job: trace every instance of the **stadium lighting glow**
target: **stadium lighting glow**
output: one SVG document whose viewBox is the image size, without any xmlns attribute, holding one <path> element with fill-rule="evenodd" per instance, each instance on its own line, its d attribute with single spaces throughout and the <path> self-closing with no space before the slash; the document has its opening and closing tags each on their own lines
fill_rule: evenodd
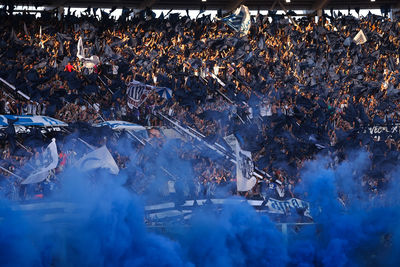
<svg viewBox="0 0 400 267">
<path fill-rule="evenodd" d="M 202 0 L 202 2 L 207 2 L 207 0 Z"/>
<path fill-rule="evenodd" d="M 285 0 L 286 3 L 290 3 L 292 1 L 290 0 Z"/>
<path fill-rule="evenodd" d="M 375 0 L 371 0 L 371 2 L 375 2 Z"/>
</svg>

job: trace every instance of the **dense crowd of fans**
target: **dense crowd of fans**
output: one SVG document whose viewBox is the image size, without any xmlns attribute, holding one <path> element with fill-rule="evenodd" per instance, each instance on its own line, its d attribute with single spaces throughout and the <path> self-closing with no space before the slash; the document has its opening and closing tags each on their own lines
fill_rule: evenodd
<svg viewBox="0 0 400 267">
<path fill-rule="evenodd" d="M 271 15 L 272 21 L 262 14 L 254 18 L 248 35 L 241 36 L 221 22 L 212 22 L 208 16 L 194 20 L 174 14 L 156 19 L 152 12 L 148 11 L 133 17 L 122 16 L 118 21 L 111 20 L 108 13 L 102 12 L 101 18 L 90 16 L 77 17 L 68 14 L 60 20 L 47 14 L 39 18 L 28 15 L 1 16 L 0 65 L 0 77 L 30 97 L 30 101 L 16 97 L 5 91 L 1 94 L 2 103 L 0 114 L 37 115 L 48 115 L 69 123 L 79 122 L 94 123 L 106 120 L 124 120 L 148 126 L 172 126 L 153 114 L 160 112 L 199 132 L 211 143 L 224 143 L 224 137 L 234 134 L 244 149 L 250 151 L 256 166 L 280 181 L 282 185 L 264 180 L 245 195 L 252 198 L 271 196 L 280 199 L 296 196 L 295 189 L 300 180 L 300 170 L 306 161 L 314 159 L 317 154 L 329 156 L 335 165 L 347 159 L 350 152 L 364 150 L 370 153 L 371 164 L 359 182 L 374 198 L 390 180 L 389 173 L 397 166 L 400 145 L 398 132 L 378 140 L 367 130 L 373 126 L 392 126 L 398 122 L 400 89 L 400 23 L 380 16 L 370 15 L 359 19 L 351 16 L 324 16 L 316 23 L 313 18 L 299 18 L 297 27 L 282 16 Z M 195 178 L 195 194 L 215 194 L 220 185 L 234 185 L 235 170 L 231 163 L 221 160 L 215 161 L 194 148 L 186 149 L 183 143 L 175 150 L 182 160 L 191 164 Z M 126 94 L 127 84 L 134 80 L 148 84 L 172 89 L 172 98 L 167 99 L 153 92 L 139 108 L 128 108 Z M 5 140 L 2 145 L 2 166 L 14 172 L 31 157 L 36 157 L 39 153 L 27 144 L 28 156 L 13 155 L 13 150 Z M 152 181 L 145 164 L 152 159 L 144 152 L 138 150 L 138 170 L 129 183 L 139 191 Z M 87 66 L 77 57 L 79 37 L 83 39 L 85 57 L 99 56 L 100 64 Z M 355 43 L 353 38 L 362 29 L 368 41 L 360 46 Z M 128 159 L 114 152 L 120 167 L 129 166 Z M 4 179 L 10 178 L 9 173 L 3 172 Z M 234 186 L 227 190 L 235 194 Z M 163 139 L 154 135 L 152 139 Z"/>
</svg>

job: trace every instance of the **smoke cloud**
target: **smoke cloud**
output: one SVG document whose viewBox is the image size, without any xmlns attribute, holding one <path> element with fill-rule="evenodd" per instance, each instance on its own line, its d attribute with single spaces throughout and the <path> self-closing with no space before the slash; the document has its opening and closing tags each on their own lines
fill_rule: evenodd
<svg viewBox="0 0 400 267">
<path fill-rule="evenodd" d="M 400 246 L 398 186 L 397 180 L 398 172 L 389 173 L 390 183 L 385 193 L 372 199 L 370 195 L 361 189 L 363 173 L 369 169 L 369 155 L 363 151 L 355 151 L 349 158 L 332 169 L 332 161 L 326 157 L 321 157 L 307 163 L 301 173 L 302 187 L 297 189 L 302 198 L 310 202 L 314 225 L 295 227 L 289 225 L 287 237 L 282 233 L 281 228 L 267 217 L 256 212 L 249 204 L 233 202 L 224 205 L 221 210 L 206 206 L 196 210 L 187 224 L 171 224 L 157 232 L 146 228 L 144 206 L 152 198 L 151 194 L 138 195 L 126 186 L 127 181 L 136 181 L 140 176 L 141 168 L 158 168 L 166 164 L 189 182 L 192 177 L 191 166 L 174 155 L 173 150 L 177 143 L 170 142 L 157 157 L 152 158 L 148 166 L 136 166 L 134 159 L 139 156 L 134 149 L 125 152 L 132 159 L 129 167 L 117 176 L 111 176 L 101 170 L 88 174 L 70 167 L 62 175 L 62 189 L 50 199 L 49 203 L 60 202 L 73 203 L 72 208 L 64 210 L 66 217 L 56 221 L 44 221 L 45 215 L 28 213 L 17 208 L 18 204 L 2 199 L 0 205 L 0 265 L 6 266 L 207 266 L 400 266 L 400 259 L 398 255 Z M 156 190 L 159 181 L 166 178 L 153 177 L 149 191 Z M 342 195 L 348 196 L 342 205 L 337 197 Z"/>
</svg>

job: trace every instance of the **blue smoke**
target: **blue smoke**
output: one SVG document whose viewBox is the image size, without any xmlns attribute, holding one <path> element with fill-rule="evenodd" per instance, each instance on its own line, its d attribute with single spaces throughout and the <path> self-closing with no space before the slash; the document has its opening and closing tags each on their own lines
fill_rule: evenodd
<svg viewBox="0 0 400 267">
<path fill-rule="evenodd" d="M 181 243 L 191 261 L 197 266 L 285 266 L 287 259 L 287 254 L 283 238 L 272 222 L 267 217 L 257 215 L 255 211 L 247 205 L 231 204 L 227 204 L 224 208 L 221 214 L 217 215 L 213 212 L 208 210 L 196 214 L 191 222 L 191 226 L 183 235 Z"/>
<path fill-rule="evenodd" d="M 399 220 L 399 202 L 388 205 L 387 200 L 391 195 L 387 195 L 373 201 L 361 189 L 362 175 L 370 164 L 368 154 L 362 151 L 350 155 L 352 160 L 345 161 L 334 169 L 328 167 L 329 161 L 323 158 L 308 163 L 305 167 L 302 174 L 304 195 L 311 204 L 311 212 L 316 223 L 316 230 L 306 229 L 293 237 L 294 241 L 290 242 L 289 251 L 290 258 L 293 265 L 310 266 L 316 265 L 327 266 L 386 266 L 389 262 L 397 267 L 400 261 L 395 252 L 397 247 L 388 243 L 392 241 L 399 242 L 393 236 L 398 233 L 398 227 L 394 222 Z M 338 201 L 339 192 L 348 196 L 345 206 Z M 394 183 L 393 188 L 399 187 Z"/>
<path fill-rule="evenodd" d="M 189 226 L 171 225 L 166 235 L 147 230 L 144 215 L 144 201 L 150 196 L 138 196 L 123 186 L 135 173 L 123 173 L 113 178 L 101 171 L 96 172 L 96 177 L 91 177 L 72 168 L 65 171 L 62 178 L 63 188 L 51 201 L 74 203 L 77 209 L 71 216 L 69 224 L 42 221 L 41 216 L 31 216 L 14 210 L 16 204 L 2 200 L 0 207 L 0 266 L 211 266 L 399 266 L 400 233 L 398 224 L 400 220 L 397 173 L 391 173 L 392 181 L 387 194 L 373 200 L 360 189 L 362 176 L 370 164 L 368 154 L 362 151 L 354 154 L 349 161 L 345 161 L 333 169 L 329 159 L 321 158 L 307 163 L 301 174 L 303 187 L 297 190 L 310 203 L 315 225 L 299 227 L 289 227 L 288 236 L 284 236 L 277 225 L 267 217 L 259 214 L 247 204 L 226 204 L 221 212 L 207 207 L 196 211 L 189 222 Z M 164 151 L 159 158 L 151 159 L 157 164 L 166 163 L 180 175 L 191 174 L 186 163 Z M 337 200 L 340 193 L 348 196 L 345 207 Z M 171 151 L 174 145 L 170 144 L 166 147 Z M 132 161 L 130 168 L 137 168 Z"/>
<path fill-rule="evenodd" d="M 28 266 L 37 264 L 40 257 L 34 245 L 29 238 L 32 229 L 30 224 L 19 214 L 12 210 L 10 204 L 5 200 L 0 200 L 0 205 L 0 266 Z"/>
</svg>

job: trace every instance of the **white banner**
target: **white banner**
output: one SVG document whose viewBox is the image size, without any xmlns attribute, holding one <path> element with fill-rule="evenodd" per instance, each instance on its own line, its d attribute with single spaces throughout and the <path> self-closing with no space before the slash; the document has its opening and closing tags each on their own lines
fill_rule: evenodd
<svg viewBox="0 0 400 267">
<path fill-rule="evenodd" d="M 310 212 L 310 207 L 308 202 L 295 198 L 293 198 L 285 200 L 278 200 L 271 198 L 269 198 L 267 204 L 265 205 L 268 209 L 268 213 L 284 214 L 291 210 L 295 209 L 303 209 L 304 211 L 304 216 L 306 216 L 312 218 Z"/>
<path fill-rule="evenodd" d="M 56 143 L 56 140 L 53 138 L 51 143 L 48 146 L 41 156 L 48 160 L 47 166 L 42 168 L 36 172 L 35 172 L 26 178 L 22 183 L 23 184 L 29 184 L 42 182 L 44 180 L 48 177 L 50 171 L 56 168 L 58 164 L 58 155 Z"/>
<path fill-rule="evenodd" d="M 88 171 L 101 168 L 106 169 L 112 174 L 116 175 L 119 173 L 119 169 L 114 159 L 111 154 L 108 150 L 106 146 L 105 145 L 91 152 L 90 152 L 85 155 L 77 162 L 77 166 L 80 170 L 84 171 Z"/>
<path fill-rule="evenodd" d="M 368 132 L 371 136 L 372 137 L 376 139 L 376 141 L 383 141 L 389 138 L 393 138 L 393 139 L 397 140 L 400 135 L 400 123 L 395 123 L 391 125 L 379 125 L 368 127 L 368 128 L 364 130 L 364 133 Z"/>
</svg>

